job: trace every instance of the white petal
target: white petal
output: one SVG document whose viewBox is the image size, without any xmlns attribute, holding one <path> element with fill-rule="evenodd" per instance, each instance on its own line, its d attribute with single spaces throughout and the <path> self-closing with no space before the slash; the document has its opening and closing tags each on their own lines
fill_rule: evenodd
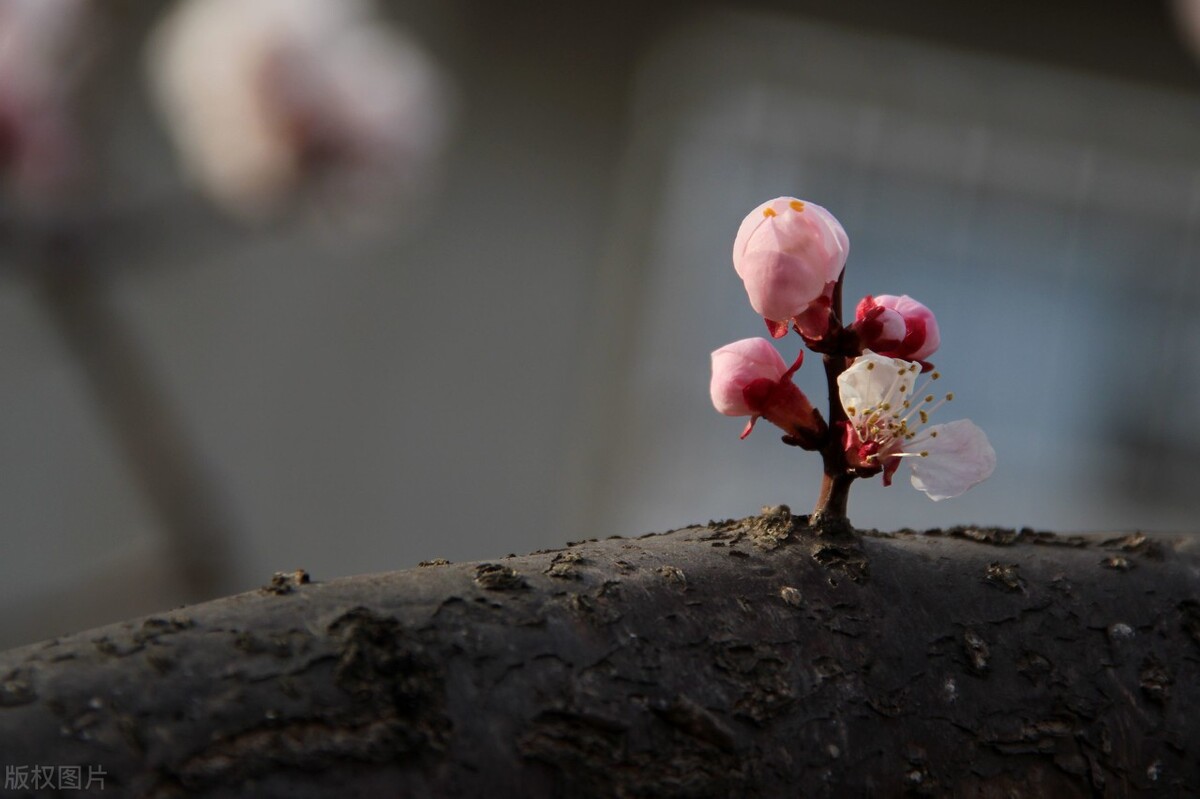
<svg viewBox="0 0 1200 799">
<path fill-rule="evenodd" d="M 990 476 L 996 464 L 995 453 L 984 432 L 969 420 L 958 420 L 949 423 L 930 427 L 913 443 L 906 447 L 906 451 L 926 451 L 928 456 L 908 459 L 912 465 L 911 484 L 936 501 L 957 496 Z"/>
<path fill-rule="evenodd" d="M 852 418 L 867 408 L 877 408 L 886 403 L 891 403 L 897 411 L 901 400 L 899 389 L 903 383 L 911 387 L 913 372 L 908 371 L 912 363 L 898 359 L 882 356 L 867 350 L 838 377 L 839 395 L 843 406 Z M 905 376 L 901 377 L 900 370 L 905 370 Z M 855 413 L 850 412 L 851 407 L 855 409 Z"/>
</svg>

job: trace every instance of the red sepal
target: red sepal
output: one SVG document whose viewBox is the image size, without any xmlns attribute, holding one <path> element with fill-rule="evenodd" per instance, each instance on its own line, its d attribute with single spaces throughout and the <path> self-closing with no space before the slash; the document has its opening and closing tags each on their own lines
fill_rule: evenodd
<svg viewBox="0 0 1200 799">
<path fill-rule="evenodd" d="M 744 440 L 752 431 L 756 422 L 760 417 L 756 415 L 755 416 L 751 416 L 739 438 L 740 440 Z"/>
<path fill-rule="evenodd" d="M 883 468 L 883 482 L 884 486 L 890 486 L 893 475 L 900 465 L 900 458 L 897 457 L 887 458 Z"/>
<path fill-rule="evenodd" d="M 742 393 L 745 403 L 755 414 L 760 415 L 766 410 L 772 394 L 776 389 L 778 383 L 767 378 L 758 378 L 747 384 L 743 389 Z"/>
<path fill-rule="evenodd" d="M 840 428 L 842 445 L 847 463 L 852 471 L 859 477 L 869 477 L 879 473 L 882 469 L 877 460 L 873 462 L 866 460 L 871 456 L 877 454 L 879 447 L 878 443 L 873 441 L 863 442 L 849 421 L 841 421 L 836 424 Z"/>
<path fill-rule="evenodd" d="M 788 322 L 777 322 L 764 317 L 764 321 L 772 338 L 778 339 L 786 336 L 788 329 Z"/>
<path fill-rule="evenodd" d="M 926 329 L 926 323 L 924 319 L 916 316 L 905 317 L 906 330 L 904 339 L 901 343 L 899 349 L 902 354 L 898 357 L 908 358 L 908 353 L 914 353 L 924 345 L 927 334 Z"/>
<path fill-rule="evenodd" d="M 804 349 L 800 350 L 797 358 L 790 368 L 785 372 L 781 378 L 781 380 L 790 380 L 802 365 L 804 358 Z"/>
<path fill-rule="evenodd" d="M 906 336 L 904 340 L 882 338 L 882 324 L 878 321 L 878 317 L 883 314 L 886 309 L 876 303 L 871 295 L 867 295 L 859 303 L 856 308 L 856 322 L 851 326 L 858 336 L 863 345 L 878 353 L 893 357 L 902 357 L 899 353 L 908 337 L 907 319 L 906 322 Z M 922 339 L 924 328 L 922 324 Z"/>
</svg>

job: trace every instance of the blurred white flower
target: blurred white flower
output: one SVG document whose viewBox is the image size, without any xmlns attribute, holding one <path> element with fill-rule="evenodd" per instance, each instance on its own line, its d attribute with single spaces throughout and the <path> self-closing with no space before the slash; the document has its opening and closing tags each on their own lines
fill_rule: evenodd
<svg viewBox="0 0 1200 799">
<path fill-rule="evenodd" d="M 22 201 L 35 203 L 52 198 L 67 185 L 78 167 L 80 139 L 70 105 L 83 60 L 82 31 L 91 9 L 87 0 L 0 0 L 0 175 L 6 178 Z"/>
<path fill-rule="evenodd" d="M 1173 0 L 1172 4 L 1177 24 L 1187 45 L 1191 50 L 1193 55 L 1200 58 L 1200 0 Z"/>
<path fill-rule="evenodd" d="M 424 188 L 445 139 L 449 105 L 446 84 L 428 55 L 407 35 L 377 20 L 367 0 L 183 0 L 153 33 L 147 65 L 154 92 L 190 177 L 216 202 L 242 218 L 255 219 L 271 214 L 300 193 L 339 208 L 362 206 L 410 197 Z"/>
</svg>

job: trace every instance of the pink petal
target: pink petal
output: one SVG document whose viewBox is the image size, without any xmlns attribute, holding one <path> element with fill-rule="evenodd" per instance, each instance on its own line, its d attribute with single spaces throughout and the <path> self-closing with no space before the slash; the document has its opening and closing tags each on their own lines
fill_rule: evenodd
<svg viewBox="0 0 1200 799">
<path fill-rule="evenodd" d="M 757 313 L 771 320 L 787 320 L 804 312 L 809 304 L 821 296 L 825 285 L 824 269 L 812 263 L 813 259 L 803 252 L 793 253 L 773 246 L 749 250 L 743 257 L 743 281 L 751 305 Z"/>
</svg>

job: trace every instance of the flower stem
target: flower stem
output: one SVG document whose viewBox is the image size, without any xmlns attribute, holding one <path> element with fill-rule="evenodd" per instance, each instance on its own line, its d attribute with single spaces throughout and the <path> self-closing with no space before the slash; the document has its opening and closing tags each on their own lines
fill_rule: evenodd
<svg viewBox="0 0 1200 799">
<path fill-rule="evenodd" d="M 821 520 L 846 519 L 849 487 L 855 478 L 853 474 L 846 473 L 831 475 L 827 471 L 823 479 L 820 495 L 812 518 L 814 523 Z"/>
<path fill-rule="evenodd" d="M 811 525 L 820 528 L 829 527 L 840 531 L 849 529 L 847 510 L 849 488 L 855 477 L 847 462 L 841 439 L 843 426 L 838 423 L 848 421 L 841 403 L 837 380 L 847 367 L 850 359 L 841 343 L 846 338 L 842 322 L 842 302 L 844 269 L 835 286 L 832 301 L 828 335 L 836 344 L 832 352 L 826 352 L 822 356 L 826 377 L 829 408 L 829 422 L 826 440 L 820 450 L 824 465 L 824 476 L 820 494 L 811 517 Z"/>
</svg>

